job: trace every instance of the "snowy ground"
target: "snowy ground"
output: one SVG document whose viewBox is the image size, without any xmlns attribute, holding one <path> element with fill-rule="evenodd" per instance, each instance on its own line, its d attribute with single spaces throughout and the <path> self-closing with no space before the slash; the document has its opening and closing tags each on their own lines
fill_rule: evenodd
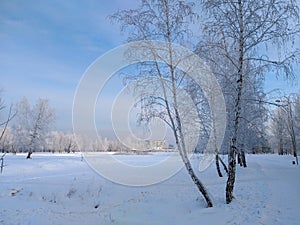
<svg viewBox="0 0 300 225">
<path fill-rule="evenodd" d="M 24 155 L 5 155 L 5 162 L 6 166 L 0 177 L 0 224 L 10 225 L 45 224 L 57 225 L 74 224 L 96 224 L 104 225 L 109 224 L 132 225 L 165 225 L 186 224 L 190 225 L 213 224 L 278 224 L 283 225 L 300 224 L 300 168 L 290 162 L 294 159 L 290 156 L 264 155 L 248 155 L 248 168 L 237 168 L 237 182 L 235 188 L 235 201 L 231 204 L 226 206 L 224 190 L 226 178 L 217 177 L 214 165 L 199 174 L 213 198 L 215 206 L 211 208 L 206 208 L 204 203 L 184 169 L 168 180 L 158 184 L 146 187 L 130 187 L 115 184 L 103 178 L 96 173 L 81 159 L 80 155 L 43 155 L 34 153 L 31 160 L 26 160 Z M 144 155 L 144 160 L 150 159 L 151 155 Z"/>
</svg>

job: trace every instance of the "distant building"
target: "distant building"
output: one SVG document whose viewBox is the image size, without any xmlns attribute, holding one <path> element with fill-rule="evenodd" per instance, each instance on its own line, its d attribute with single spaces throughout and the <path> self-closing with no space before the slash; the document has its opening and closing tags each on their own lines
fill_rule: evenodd
<svg viewBox="0 0 300 225">
<path fill-rule="evenodd" d="M 165 140 L 144 140 L 140 142 L 141 146 L 146 150 L 155 150 L 157 151 L 162 150 L 167 148 L 167 144 Z"/>
</svg>

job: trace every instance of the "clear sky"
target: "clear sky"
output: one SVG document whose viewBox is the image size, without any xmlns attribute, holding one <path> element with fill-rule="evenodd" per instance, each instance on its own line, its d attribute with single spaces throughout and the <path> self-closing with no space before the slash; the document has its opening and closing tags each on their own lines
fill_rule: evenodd
<svg viewBox="0 0 300 225">
<path fill-rule="evenodd" d="M 56 109 L 56 129 L 71 130 L 72 126 L 72 109 L 73 97 L 78 83 L 85 70 L 93 61 L 107 51 L 123 43 L 126 37 L 120 35 L 119 27 L 110 23 L 106 17 L 120 9 L 134 8 L 139 0 L 90 0 L 86 1 L 80 0 L 43 0 L 39 1 L 33 0 L 0 0 L 0 86 L 3 90 L 2 96 L 7 104 L 19 101 L 24 95 L 32 102 L 40 97 L 49 99 L 52 107 Z M 267 79 L 267 89 L 284 88 L 288 91 L 294 91 L 299 90 L 297 80 L 291 88 L 285 81 L 273 79 Z"/>
<path fill-rule="evenodd" d="M 86 1 L 60 0 L 45 0 L 41 1 L 31 0 L 0 0 L 0 73 L 1 81 L 0 86 L 3 90 L 2 94 L 7 104 L 19 101 L 24 95 L 33 102 L 40 97 L 50 99 L 50 103 L 56 110 L 57 128 L 67 129 L 71 130 L 71 121 L 73 96 L 80 78 L 89 65 L 100 55 L 124 42 L 125 38 L 121 36 L 117 25 L 112 25 L 106 17 L 120 9 L 133 8 L 136 1 L 132 0 L 90 0 Z"/>
</svg>

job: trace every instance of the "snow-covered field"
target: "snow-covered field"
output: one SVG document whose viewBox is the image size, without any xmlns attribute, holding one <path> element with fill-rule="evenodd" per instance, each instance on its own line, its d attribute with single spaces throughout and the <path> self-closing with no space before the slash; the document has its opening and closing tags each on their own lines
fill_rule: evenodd
<svg viewBox="0 0 300 225">
<path fill-rule="evenodd" d="M 45 155 L 34 153 L 31 160 L 26 160 L 24 155 L 6 155 L 4 171 L 0 176 L 0 224 L 11 225 L 44 224 L 58 225 L 73 224 L 96 224 L 104 225 L 109 224 L 132 225 L 177 225 L 186 224 L 190 225 L 213 224 L 278 224 L 283 225 L 300 224 L 300 167 L 292 164 L 293 157 L 289 156 L 265 155 L 248 155 L 248 168 L 237 168 L 237 180 L 235 188 L 235 201 L 229 205 L 225 205 L 225 186 L 226 178 L 218 178 L 214 164 L 204 171 L 198 174 L 207 187 L 213 199 L 215 207 L 211 208 L 205 208 L 205 203 L 184 169 L 169 179 L 161 183 L 145 187 L 131 187 L 119 185 L 111 182 L 98 175 L 82 160 L 80 154 L 57 155 L 53 154 Z M 143 156 L 145 161 L 153 159 L 151 155 L 139 156 L 139 161 Z M 138 156 L 131 155 L 131 160 Z"/>
</svg>

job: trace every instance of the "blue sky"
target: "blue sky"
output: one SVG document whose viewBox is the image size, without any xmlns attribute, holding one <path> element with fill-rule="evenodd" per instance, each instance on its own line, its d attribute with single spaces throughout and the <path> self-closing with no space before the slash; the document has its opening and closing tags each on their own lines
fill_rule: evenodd
<svg viewBox="0 0 300 225">
<path fill-rule="evenodd" d="M 71 130 L 71 120 L 73 96 L 80 78 L 89 65 L 100 55 L 124 42 L 125 38 L 121 36 L 117 25 L 112 25 L 106 17 L 119 9 L 134 7 L 136 1 L 130 0 L 116 0 L 106 1 L 102 0 L 76 1 L 66 0 L 62 1 L 58 0 L 29 1 L 15 0 L 0 0 L 0 70 L 2 94 L 7 104 L 18 101 L 24 96 L 33 101 L 40 97 L 50 99 L 50 103 L 56 110 L 56 127 Z"/>
<path fill-rule="evenodd" d="M 50 99 L 51 106 L 56 109 L 56 129 L 72 130 L 72 109 L 73 97 L 78 83 L 85 70 L 94 60 L 109 50 L 123 43 L 126 37 L 120 35 L 119 27 L 110 23 L 106 17 L 120 9 L 134 8 L 139 0 L 90 0 L 86 1 L 80 0 L 76 1 L 70 0 L 43 0 L 39 1 L 33 0 L 0 0 L 0 72 L 2 95 L 7 104 L 15 103 L 25 96 L 32 102 L 40 97 Z M 297 91 L 299 86 L 297 82 L 291 88 L 285 81 L 267 77 L 267 89 L 284 88 L 288 91 Z M 120 85 L 117 80 L 113 80 L 111 87 Z"/>
</svg>

